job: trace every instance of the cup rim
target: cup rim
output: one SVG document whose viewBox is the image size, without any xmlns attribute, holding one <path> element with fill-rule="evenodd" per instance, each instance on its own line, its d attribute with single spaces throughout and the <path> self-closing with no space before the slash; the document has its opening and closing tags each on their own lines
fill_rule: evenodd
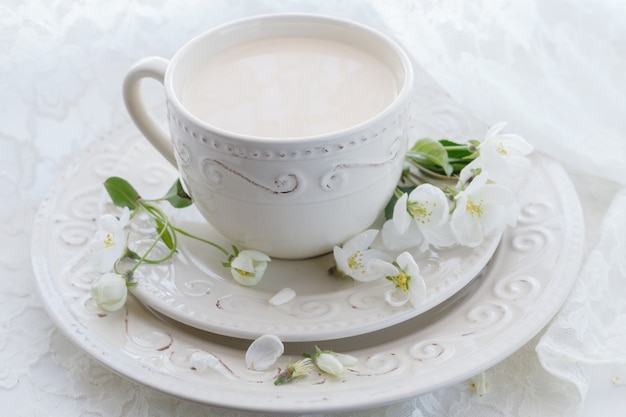
<svg viewBox="0 0 626 417">
<path fill-rule="evenodd" d="M 295 143 L 325 143 L 351 135 L 356 134 L 385 119 L 395 112 L 398 108 L 408 102 L 414 85 L 414 75 L 411 61 L 404 49 L 387 35 L 366 25 L 347 19 L 320 14 L 300 13 L 288 13 L 280 13 L 262 14 L 226 22 L 200 34 L 189 41 L 179 49 L 170 61 L 165 74 L 164 83 L 167 100 L 177 113 L 204 130 L 229 139 L 235 141 L 248 144 L 253 143 L 269 145 Z M 174 76 L 178 63 L 189 51 L 206 38 L 220 32 L 256 21 L 287 21 L 293 19 L 304 19 L 313 22 L 329 22 L 335 24 L 358 29 L 378 38 L 394 53 L 402 65 L 404 80 L 398 94 L 388 106 L 373 116 L 356 124 L 343 129 L 309 136 L 275 137 L 250 135 L 222 128 L 199 118 L 192 113 L 183 105 L 174 88 Z"/>
</svg>

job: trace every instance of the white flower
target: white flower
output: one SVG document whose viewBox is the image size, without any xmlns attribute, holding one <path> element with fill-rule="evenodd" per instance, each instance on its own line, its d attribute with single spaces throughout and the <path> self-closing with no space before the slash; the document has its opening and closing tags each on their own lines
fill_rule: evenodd
<svg viewBox="0 0 626 417">
<path fill-rule="evenodd" d="M 419 245 L 424 242 L 423 237 L 419 230 L 416 222 L 411 221 L 411 217 L 407 209 L 409 195 L 405 193 L 395 202 L 392 218 L 385 222 L 381 231 L 382 240 L 385 247 L 391 250 L 404 250 Z"/>
<path fill-rule="evenodd" d="M 373 259 L 388 259 L 387 255 L 380 251 L 375 249 L 371 249 L 370 246 L 378 234 L 378 230 L 368 230 L 357 235 L 349 240 L 341 247 L 335 246 L 333 251 L 337 269 L 341 273 L 358 281 L 366 282 L 381 278 L 380 276 L 370 274 L 368 270 L 368 263 Z"/>
<path fill-rule="evenodd" d="M 430 184 L 422 184 L 414 189 L 409 195 L 407 201 L 406 210 L 416 224 L 425 241 L 424 243 L 429 243 L 436 247 L 448 247 L 454 245 L 455 241 L 449 229 L 448 222 L 450 207 L 449 209 L 448 199 L 441 189 Z M 422 250 L 426 249 L 427 245 L 423 245 Z"/>
<path fill-rule="evenodd" d="M 129 224 L 130 212 L 128 208 L 124 208 L 119 219 L 110 214 L 102 215 L 98 220 L 98 230 L 94 238 L 89 244 L 87 250 L 87 257 L 91 262 L 95 270 L 102 273 L 112 272 L 117 262 L 124 254 L 126 250 L 126 244 L 127 236 L 124 228 Z"/>
<path fill-rule="evenodd" d="M 231 274 L 236 281 L 242 285 L 247 286 L 252 286 L 257 284 L 262 278 L 267 268 L 267 263 L 271 261 L 270 257 L 263 253 L 255 250 L 244 250 L 239 252 L 237 256 L 230 263 Z"/>
<path fill-rule="evenodd" d="M 390 250 L 402 250 L 419 245 L 422 251 L 427 250 L 429 243 L 436 247 L 448 247 L 454 245 L 456 241 L 450 230 L 448 223 L 449 213 L 449 207 L 448 200 L 444 192 L 439 188 L 430 184 L 423 184 L 413 189 L 410 194 L 403 194 L 398 200 L 395 205 L 392 219 L 384 224 L 382 233 L 383 241 Z"/>
<path fill-rule="evenodd" d="M 316 345 L 316 352 L 313 356 L 313 360 L 320 370 L 329 374 L 337 376 L 343 374 L 346 368 L 354 365 L 357 363 L 358 359 L 352 355 L 336 353 L 331 351 L 321 351 Z"/>
<path fill-rule="evenodd" d="M 465 168 L 461 171 L 460 183 L 465 184 L 469 183 L 465 189 L 461 191 L 455 196 L 456 206 L 451 216 L 450 223 L 451 230 L 459 244 L 471 247 L 480 245 L 484 237 L 499 231 L 506 225 L 514 225 L 517 219 L 518 211 L 514 194 L 509 188 L 495 184 L 487 184 L 488 175 L 485 170 L 473 171 Z"/>
<path fill-rule="evenodd" d="M 513 134 L 501 134 L 500 132 L 507 123 L 498 123 L 488 130 L 483 140 L 478 146 L 480 158 L 484 167 L 489 174 L 489 179 L 496 183 L 506 185 L 515 185 L 526 175 L 531 166 L 530 160 L 525 157 L 533 151 L 533 147 L 520 136 Z"/>
<path fill-rule="evenodd" d="M 267 369 L 274 364 L 279 357 L 284 353 L 284 345 L 278 337 L 274 335 L 263 335 L 252 342 L 246 352 L 245 359 L 247 368 L 251 370 L 262 371 Z"/>
<path fill-rule="evenodd" d="M 108 311 L 116 311 L 123 307 L 127 299 L 127 283 L 125 278 L 119 274 L 111 273 L 106 273 L 97 278 L 92 284 L 90 290 L 91 296 L 100 307 Z"/>
<path fill-rule="evenodd" d="M 409 302 L 415 307 L 419 306 L 424 300 L 426 296 L 426 285 L 419 268 L 412 255 L 407 252 L 403 252 L 397 257 L 395 265 L 391 263 L 378 260 L 372 261 L 371 268 L 376 270 L 394 284 L 394 288 L 385 292 L 385 298 L 388 303 L 396 308 Z"/>
</svg>

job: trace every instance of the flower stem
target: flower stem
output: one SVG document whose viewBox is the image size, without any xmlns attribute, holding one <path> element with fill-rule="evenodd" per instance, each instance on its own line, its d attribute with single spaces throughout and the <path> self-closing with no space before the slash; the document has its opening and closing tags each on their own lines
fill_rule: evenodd
<svg viewBox="0 0 626 417">
<path fill-rule="evenodd" d="M 219 245 L 215 243 L 205 239 L 199 237 L 185 231 L 177 227 L 172 225 L 172 229 L 177 232 L 183 235 L 193 239 L 197 240 L 206 244 L 210 245 L 219 250 L 223 253 L 228 257 L 231 255 L 226 249 Z"/>
<path fill-rule="evenodd" d="M 135 264 L 127 273 L 133 274 L 142 263 L 150 263 L 154 264 L 163 262 L 171 257 L 175 252 L 175 246 L 172 248 L 167 256 L 161 259 L 157 260 L 152 260 L 146 259 L 151 252 L 156 246 L 170 226 L 169 221 L 167 217 L 164 218 L 164 224 L 162 228 L 157 236 L 143 255 L 139 258 Z M 148 209 L 145 205 L 141 204 L 141 206 L 149 212 L 154 215 L 154 213 Z"/>
</svg>

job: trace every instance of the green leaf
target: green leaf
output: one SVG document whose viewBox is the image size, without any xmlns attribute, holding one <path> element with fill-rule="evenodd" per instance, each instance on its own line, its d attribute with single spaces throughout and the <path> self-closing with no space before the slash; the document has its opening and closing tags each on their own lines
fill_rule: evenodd
<svg viewBox="0 0 626 417">
<path fill-rule="evenodd" d="M 384 210 L 385 221 L 386 220 L 388 220 L 392 218 L 395 205 L 398 199 L 398 197 L 394 194 L 391 198 L 389 202 L 387 204 Z"/>
<path fill-rule="evenodd" d="M 190 196 L 186 192 L 183 188 L 180 180 L 178 179 L 171 187 L 163 198 L 169 202 L 173 207 L 178 208 L 183 208 L 192 205 L 192 200 Z"/>
<path fill-rule="evenodd" d="M 452 175 L 453 169 L 449 162 L 448 153 L 444 146 L 439 142 L 429 138 L 424 138 L 417 141 L 410 151 L 431 164 L 437 167 L 447 175 Z"/>
<path fill-rule="evenodd" d="M 104 186 L 114 204 L 119 207 L 127 207 L 131 210 L 135 210 L 138 206 L 138 202 L 141 198 L 138 192 L 134 189 L 130 183 L 123 179 L 118 177 L 110 177 L 104 182 Z"/>
<path fill-rule="evenodd" d="M 472 154 L 467 144 L 461 144 L 451 141 L 444 139 L 439 141 L 446 149 L 449 159 L 462 159 L 467 157 Z M 451 147 L 453 149 L 447 149 Z"/>
<path fill-rule="evenodd" d="M 165 226 L 163 222 L 158 218 L 156 216 L 154 217 L 156 224 L 156 229 L 158 234 L 161 234 L 161 239 L 170 250 L 174 250 L 175 248 L 175 244 L 169 230 L 167 229 L 164 230 Z M 162 234 L 160 233 L 163 232 Z"/>
</svg>

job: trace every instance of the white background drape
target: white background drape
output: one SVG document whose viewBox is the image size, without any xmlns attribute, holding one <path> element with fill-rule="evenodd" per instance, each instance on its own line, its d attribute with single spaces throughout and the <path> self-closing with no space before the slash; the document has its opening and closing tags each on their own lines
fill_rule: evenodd
<svg viewBox="0 0 626 417">
<path fill-rule="evenodd" d="M 7 416 L 125 416 L 214 415 L 237 416 L 239 412 L 214 409 L 174 399 L 129 382 L 101 366 L 60 334 L 46 314 L 37 291 L 30 262 L 30 238 L 36 209 L 55 177 L 82 148 L 129 119 L 121 101 L 121 81 L 130 64 L 146 55 L 170 56 L 191 37 L 223 22 L 255 14 L 279 11 L 318 12 L 357 20 L 387 33 L 402 43 L 415 61 L 419 84 L 438 98 L 417 93 L 418 115 L 424 135 L 475 136 L 493 122 L 507 121 L 509 131 L 519 133 L 537 148 L 564 163 L 577 188 L 584 210 L 587 235 L 583 267 L 571 297 L 549 326 L 519 351 L 486 372 L 490 389 L 482 398 L 457 385 L 383 408 L 342 415 L 367 416 L 562 416 L 623 415 L 626 398 L 626 70 L 626 3 L 618 0 L 497 0 L 263 1 L 201 1 L 197 0 L 127 1 L 1 1 L 0 8 L 0 234 L 0 401 Z M 163 98 L 155 87 L 154 102 Z"/>
</svg>

